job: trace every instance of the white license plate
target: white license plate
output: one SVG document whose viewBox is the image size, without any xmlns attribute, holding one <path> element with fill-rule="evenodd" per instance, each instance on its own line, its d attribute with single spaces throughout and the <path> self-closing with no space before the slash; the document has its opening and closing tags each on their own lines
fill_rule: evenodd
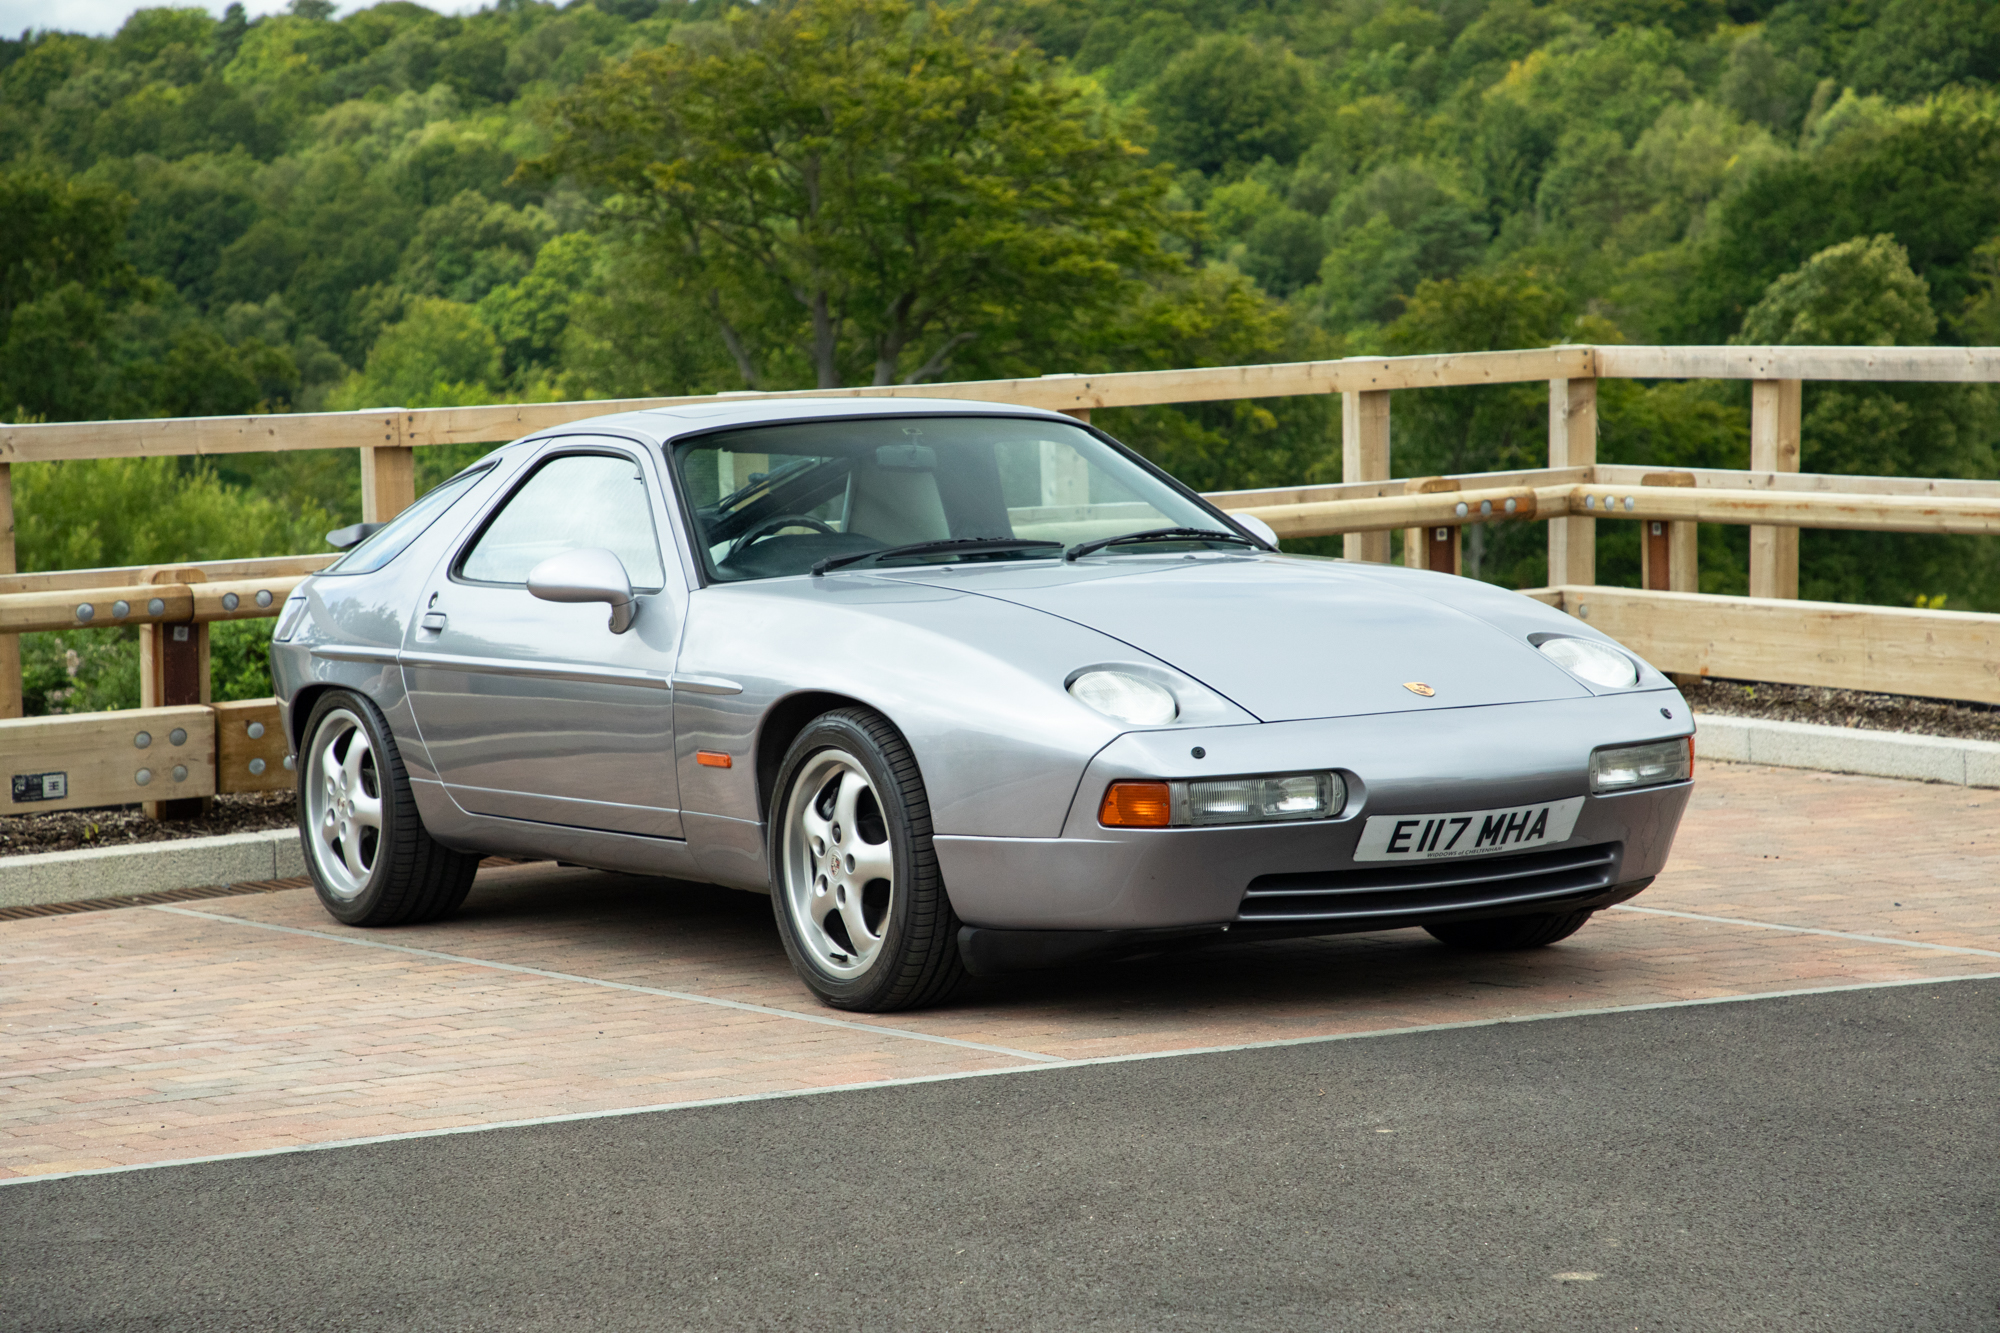
<svg viewBox="0 0 2000 1333">
<path fill-rule="evenodd" d="M 1354 861 L 1424 860 L 1498 854 L 1563 842 L 1570 837 L 1585 798 L 1578 797 L 1547 803 L 1493 810 L 1417 815 L 1377 815 L 1366 820 Z"/>
</svg>

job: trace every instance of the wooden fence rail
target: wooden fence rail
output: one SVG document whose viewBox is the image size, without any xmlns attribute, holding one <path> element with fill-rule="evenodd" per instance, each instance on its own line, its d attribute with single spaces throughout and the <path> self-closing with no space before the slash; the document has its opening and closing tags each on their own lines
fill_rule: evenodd
<svg viewBox="0 0 2000 1333">
<path fill-rule="evenodd" d="M 1253 505 L 1242 505 L 1236 496 L 1217 497 L 1227 510 L 1252 515 L 1271 525 L 1281 536 L 1312 537 L 1433 525 L 1454 526 L 1499 520 L 1551 520 L 1565 517 L 1692 522 L 1954 535 L 2000 535 L 2000 498 L 1729 490 L 1649 484 L 1623 485 L 1584 484 L 1460 490 L 1457 485 L 1427 493 Z"/>
<path fill-rule="evenodd" d="M 1533 593 L 1602 627 L 1665 669 L 2000 702 L 2000 617 L 1797 602 L 1797 532 L 1801 527 L 1989 535 L 2000 533 L 2000 480 L 1853 477 L 1800 473 L 1800 420 L 1807 381 L 2000 382 L 2000 348 L 1563 346 L 1539 349 L 723 396 L 748 398 L 915 397 L 992 401 L 1050 408 L 1087 420 L 1092 409 L 1341 393 L 1343 481 L 1211 495 L 1222 508 L 1258 515 L 1284 536 L 1343 535 L 1349 558 L 1388 561 L 1393 530 L 1403 529 L 1405 562 L 1457 573 L 1460 531 L 1474 522 L 1539 521 L 1548 525 L 1549 588 Z M 415 448 L 493 442 L 626 410 L 714 405 L 713 395 L 624 400 L 113 422 L 0 424 L 0 720 L 21 713 L 18 633 L 134 624 L 141 626 L 142 709 L 110 714 L 0 721 L 0 758 L 17 777 L 36 778 L 40 761 L 75 757 L 72 806 L 144 799 L 157 814 L 186 809 L 211 793 L 288 785 L 274 702 L 208 703 L 206 625 L 215 620 L 276 614 L 295 582 L 336 558 L 335 553 L 98 570 L 15 572 L 12 463 L 352 448 L 360 459 L 364 521 L 385 521 L 414 500 Z M 1401 390 L 1544 382 L 1549 402 L 1548 467 L 1501 473 L 1393 479 L 1392 396 Z M 1750 380 L 1750 468 L 1662 470 L 1597 462 L 1599 378 Z M 1702 521 L 1750 527 L 1750 599 L 1698 597 L 1694 536 Z M 1603 518 L 1642 523 L 1642 590 L 1595 587 L 1595 526 Z M 27 783 L 0 810 L 64 808 L 44 801 L 19 802 Z M 183 738 L 158 750 L 154 736 Z"/>
</svg>

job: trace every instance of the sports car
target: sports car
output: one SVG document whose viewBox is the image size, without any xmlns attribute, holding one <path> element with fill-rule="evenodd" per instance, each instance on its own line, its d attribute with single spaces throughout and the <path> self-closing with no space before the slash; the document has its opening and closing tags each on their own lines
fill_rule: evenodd
<svg viewBox="0 0 2000 1333">
<path fill-rule="evenodd" d="M 436 487 L 391 521 L 338 533 L 346 554 L 291 594 L 273 638 L 272 666 L 298 768 L 301 834 L 316 892 L 335 919 L 362 927 L 438 919 L 463 902 L 481 854 L 528 857 L 766 893 L 797 975 L 828 1005 L 873 1012 L 938 1002 L 965 978 L 1217 940 L 1417 928 L 1456 948 L 1519 949 L 1551 944 L 1646 887 L 1663 866 L 1690 791 L 1694 722 L 1672 682 L 1590 626 L 1523 596 L 1466 577 L 1283 553 L 1266 525 L 1223 512 L 1103 432 L 1059 413 L 967 401 L 806 398 L 729 402 L 597 417 L 516 440 Z"/>
</svg>

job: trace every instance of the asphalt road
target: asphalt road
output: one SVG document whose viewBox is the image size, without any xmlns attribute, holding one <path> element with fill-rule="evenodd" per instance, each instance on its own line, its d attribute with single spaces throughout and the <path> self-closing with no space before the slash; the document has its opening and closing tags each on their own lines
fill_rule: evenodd
<svg viewBox="0 0 2000 1333">
<path fill-rule="evenodd" d="M 82 1178 L 0 1188 L 0 1328 L 41 1330 L 700 1329 L 1654 1329 L 1971 1330 L 2000 1328 L 2000 982 L 1961 982 L 1408 1035 L 980 1078 Z"/>
</svg>

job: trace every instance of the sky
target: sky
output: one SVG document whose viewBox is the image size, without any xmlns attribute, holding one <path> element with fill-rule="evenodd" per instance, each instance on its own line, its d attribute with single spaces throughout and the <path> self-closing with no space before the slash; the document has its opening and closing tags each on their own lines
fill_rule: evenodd
<svg viewBox="0 0 2000 1333">
<path fill-rule="evenodd" d="M 0 0 L 0 35 L 17 38 L 27 28 L 51 29 L 95 35 L 108 35 L 116 31 L 134 9 L 141 7 L 128 0 Z M 244 0 L 246 11 L 252 15 L 283 11 L 286 0 Z M 202 5 L 219 17 L 226 7 L 227 1 Z M 341 13 L 358 6 L 343 4 Z M 188 8 L 196 0 L 181 0 Z"/>
<path fill-rule="evenodd" d="M 116 31 L 134 9 L 142 7 L 129 0 L 0 0 L 0 36 L 18 38 L 26 28 L 50 29 L 106 36 Z M 253 16 L 284 11 L 285 0 L 243 0 L 246 11 Z M 478 7 L 474 4 L 452 3 L 448 0 L 418 0 L 441 12 L 460 12 Z M 228 0 L 219 0 L 201 5 L 220 18 Z M 366 5 L 347 0 L 337 8 L 337 14 L 346 14 Z M 160 0 L 178 7 L 191 7 L 199 0 Z"/>
</svg>

